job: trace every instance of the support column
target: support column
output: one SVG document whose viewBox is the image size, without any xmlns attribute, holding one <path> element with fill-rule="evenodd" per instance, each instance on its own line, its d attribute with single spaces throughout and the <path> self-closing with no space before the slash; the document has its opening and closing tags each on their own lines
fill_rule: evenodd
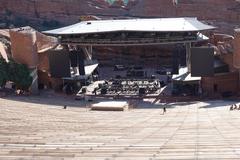
<svg viewBox="0 0 240 160">
<path fill-rule="evenodd" d="M 188 72 L 191 72 L 191 42 L 187 43 L 185 43 L 186 51 L 186 63 L 188 70 Z"/>
</svg>

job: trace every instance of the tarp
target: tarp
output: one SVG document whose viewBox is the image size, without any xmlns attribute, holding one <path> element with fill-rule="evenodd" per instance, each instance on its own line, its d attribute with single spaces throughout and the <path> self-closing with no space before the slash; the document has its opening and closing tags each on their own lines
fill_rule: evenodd
<svg viewBox="0 0 240 160">
<path fill-rule="evenodd" d="M 175 74 L 172 76 L 172 80 L 177 81 L 187 82 L 196 81 L 200 81 L 201 79 L 201 77 L 193 77 L 192 78 L 191 73 L 188 72 L 188 68 L 187 67 L 183 67 L 179 69 L 179 74 Z"/>
<path fill-rule="evenodd" d="M 91 75 L 98 66 L 100 64 L 94 64 L 92 65 L 88 65 L 84 67 L 85 71 L 86 76 L 87 75 Z"/>
</svg>

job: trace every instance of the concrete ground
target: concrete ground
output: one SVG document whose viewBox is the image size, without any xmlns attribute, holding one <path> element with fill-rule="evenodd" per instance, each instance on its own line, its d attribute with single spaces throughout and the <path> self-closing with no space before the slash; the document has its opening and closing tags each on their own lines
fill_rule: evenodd
<svg viewBox="0 0 240 160">
<path fill-rule="evenodd" d="M 125 112 L 112 112 L 90 111 L 83 102 L 75 101 L 72 98 L 59 96 L 33 97 L 19 97 L 9 96 L 0 100 L 0 160 L 17 159 L 68 159 L 91 160 L 149 160 L 162 159 L 166 160 L 181 159 L 185 160 L 190 159 L 240 159 L 240 110 L 229 111 L 229 106 L 235 102 L 221 101 L 197 102 L 190 103 L 168 104 L 167 113 L 162 115 L 162 104 L 151 104 L 150 102 L 138 103 L 138 107 Z M 68 105 L 67 110 L 63 109 L 63 105 Z"/>
</svg>

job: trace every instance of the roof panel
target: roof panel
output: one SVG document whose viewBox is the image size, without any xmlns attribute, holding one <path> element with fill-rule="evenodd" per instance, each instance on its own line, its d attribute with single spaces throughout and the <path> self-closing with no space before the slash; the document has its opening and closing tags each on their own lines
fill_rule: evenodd
<svg viewBox="0 0 240 160">
<path fill-rule="evenodd" d="M 152 32 L 176 32 L 191 31 L 195 31 L 210 30 L 215 28 L 215 27 L 208 25 L 205 24 L 197 20 L 197 18 L 156 18 L 152 19 L 138 19 L 116 20 L 101 20 L 89 21 L 85 21 L 69 26 L 53 30 L 43 32 L 43 33 L 56 35 L 73 34 L 77 34 L 98 33 L 104 32 L 125 31 L 139 31 L 143 32 L 143 31 L 147 32 L 151 31 Z"/>
</svg>

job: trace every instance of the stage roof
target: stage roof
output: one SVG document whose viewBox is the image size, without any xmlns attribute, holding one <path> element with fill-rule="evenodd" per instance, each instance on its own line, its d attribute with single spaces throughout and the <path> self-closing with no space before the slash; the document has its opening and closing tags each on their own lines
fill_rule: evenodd
<svg viewBox="0 0 240 160">
<path fill-rule="evenodd" d="M 115 20 L 101 20 L 89 21 L 85 21 L 69 26 L 53 30 L 46 31 L 42 32 L 46 34 L 56 35 L 60 35 L 81 34 L 101 33 L 108 32 L 126 31 L 141 32 L 189 32 L 187 31 L 194 32 L 214 29 L 215 27 L 208 25 L 205 24 L 197 20 L 197 18 L 193 18 L 189 17 L 190 18 L 163 18 L 141 19 L 137 19 Z"/>
</svg>

